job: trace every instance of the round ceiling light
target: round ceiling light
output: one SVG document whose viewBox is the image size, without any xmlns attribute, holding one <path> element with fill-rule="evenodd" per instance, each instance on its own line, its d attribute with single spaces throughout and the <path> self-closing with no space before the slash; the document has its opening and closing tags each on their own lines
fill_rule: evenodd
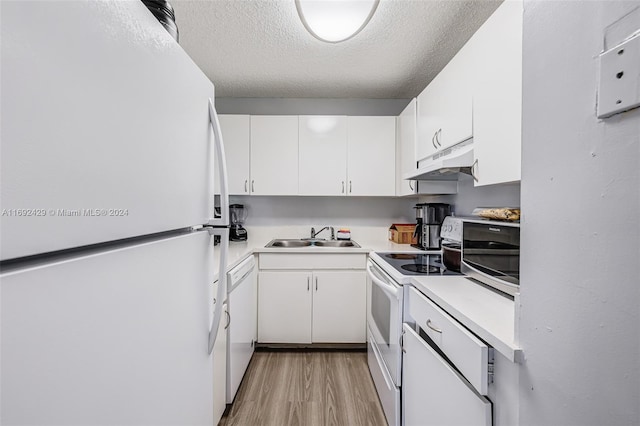
<svg viewBox="0 0 640 426">
<path fill-rule="evenodd" d="M 296 7 L 301 20 L 305 27 L 314 37 L 326 42 L 335 43 L 347 40 L 359 33 L 371 19 L 378 5 L 379 0 L 295 0 Z"/>
</svg>

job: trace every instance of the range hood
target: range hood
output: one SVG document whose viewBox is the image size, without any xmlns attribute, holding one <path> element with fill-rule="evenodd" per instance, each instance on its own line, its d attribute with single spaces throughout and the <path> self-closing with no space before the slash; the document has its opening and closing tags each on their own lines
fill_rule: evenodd
<svg viewBox="0 0 640 426">
<path fill-rule="evenodd" d="M 473 143 L 473 139 L 468 140 L 453 146 L 433 155 L 433 156 L 419 162 L 417 169 L 403 175 L 403 179 L 408 180 L 458 180 L 459 173 L 463 173 L 471 175 L 471 170 L 474 160 Z"/>
</svg>

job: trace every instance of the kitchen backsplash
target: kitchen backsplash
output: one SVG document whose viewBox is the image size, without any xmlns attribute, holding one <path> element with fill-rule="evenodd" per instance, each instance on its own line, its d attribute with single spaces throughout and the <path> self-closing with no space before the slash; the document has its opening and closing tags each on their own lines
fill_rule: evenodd
<svg viewBox="0 0 640 426">
<path fill-rule="evenodd" d="M 458 193 L 453 195 L 437 196 L 424 196 L 420 197 L 418 202 L 442 202 L 454 205 L 454 211 L 457 216 L 469 216 L 476 207 L 520 207 L 520 183 L 503 184 L 475 187 L 471 176 L 461 174 L 458 181 Z"/>
<path fill-rule="evenodd" d="M 417 199 L 362 197 L 302 197 L 254 196 L 231 196 L 229 202 L 243 204 L 248 207 L 248 216 L 246 222 L 248 226 L 320 226 L 348 227 L 363 226 L 384 227 L 388 228 L 391 223 L 405 222 L 410 223 L 415 221 L 413 208 Z"/>
</svg>

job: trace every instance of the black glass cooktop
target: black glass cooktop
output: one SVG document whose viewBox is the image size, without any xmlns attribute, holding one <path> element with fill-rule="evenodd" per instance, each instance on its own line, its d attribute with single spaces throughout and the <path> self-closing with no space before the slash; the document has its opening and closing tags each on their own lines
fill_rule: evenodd
<svg viewBox="0 0 640 426">
<path fill-rule="evenodd" d="M 408 253 L 378 253 L 387 263 L 404 275 L 463 275 L 458 272 L 447 270 L 442 263 L 442 259 L 440 254 Z"/>
</svg>

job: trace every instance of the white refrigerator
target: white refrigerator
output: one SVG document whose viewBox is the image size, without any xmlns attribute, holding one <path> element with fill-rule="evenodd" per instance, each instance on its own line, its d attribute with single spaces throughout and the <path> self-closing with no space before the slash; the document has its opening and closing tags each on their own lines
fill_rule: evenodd
<svg viewBox="0 0 640 426">
<path fill-rule="evenodd" d="M 224 150 L 213 102 L 214 86 L 140 1 L 3 1 L 1 13 L 1 69 L 0 226 L 0 423 L 50 425 L 211 425 L 214 421 L 213 347 L 222 309 L 215 309 L 214 298 L 222 302 L 226 290 L 224 265 L 228 246 L 228 204 Z M 214 218 L 213 179 L 221 179 L 219 201 L 222 217 Z M 212 284 L 218 276 L 221 282 L 215 295 Z M 220 235 L 222 242 L 214 247 L 214 235 Z"/>
</svg>

